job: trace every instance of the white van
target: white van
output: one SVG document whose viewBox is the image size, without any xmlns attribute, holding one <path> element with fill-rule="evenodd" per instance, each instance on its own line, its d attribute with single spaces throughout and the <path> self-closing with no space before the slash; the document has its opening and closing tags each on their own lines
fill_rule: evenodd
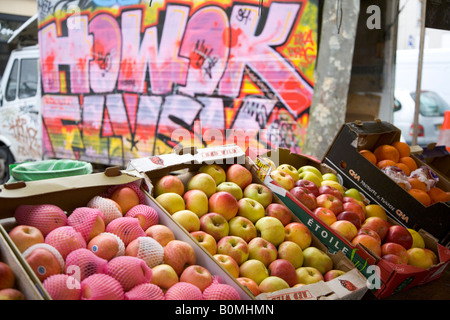
<svg viewBox="0 0 450 320">
<path fill-rule="evenodd" d="M 40 111 L 40 88 L 39 63 L 39 50 L 38 46 L 31 46 L 14 50 L 11 54 L 3 74 L 0 85 L 0 183 L 5 182 L 9 176 L 9 164 L 31 160 L 38 160 L 42 159 L 42 119 Z"/>
</svg>

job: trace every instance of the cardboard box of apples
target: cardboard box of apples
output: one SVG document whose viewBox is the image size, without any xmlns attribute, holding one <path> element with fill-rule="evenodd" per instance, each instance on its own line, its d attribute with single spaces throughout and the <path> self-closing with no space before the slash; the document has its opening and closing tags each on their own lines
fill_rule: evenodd
<svg viewBox="0 0 450 320">
<path fill-rule="evenodd" d="M 360 299 L 367 290 L 366 280 L 342 252 L 331 254 L 327 249 L 311 232 L 273 193 L 258 177 L 256 168 L 241 149 L 233 145 L 193 150 L 183 150 L 177 153 L 130 161 L 129 167 L 144 174 L 152 187 L 148 192 L 158 206 L 175 222 L 195 239 L 210 257 L 218 262 L 231 277 L 257 299 Z"/>
<path fill-rule="evenodd" d="M 31 277 L 19 260 L 8 240 L 8 236 L 6 231 L 0 224 L 0 300 L 43 300 L 44 298 L 35 285 L 35 283 L 39 282 L 36 277 Z"/>
<path fill-rule="evenodd" d="M 368 202 L 356 188 L 347 188 L 338 174 L 331 168 L 310 157 L 291 153 L 285 149 L 281 149 L 269 151 L 248 149 L 247 153 L 260 167 L 265 177 L 265 182 L 279 197 L 310 229 L 330 250 L 339 250 L 345 253 L 368 280 L 370 288 L 377 297 L 382 298 L 402 290 L 439 278 L 450 262 L 450 251 L 438 243 L 436 239 L 422 229 L 418 231 L 400 225 L 389 216 L 382 206 Z"/>
<path fill-rule="evenodd" d="M 147 195 L 145 179 L 135 171 L 123 171 L 111 167 L 103 173 L 1 185 L 0 210 L 0 222 L 10 246 L 16 253 L 16 257 L 27 268 L 29 276 L 38 279 L 31 288 L 38 288 L 45 299 L 62 300 L 232 300 L 251 299 L 248 293 L 228 275 L 218 263 L 210 258 L 196 241 L 163 213 Z"/>
</svg>

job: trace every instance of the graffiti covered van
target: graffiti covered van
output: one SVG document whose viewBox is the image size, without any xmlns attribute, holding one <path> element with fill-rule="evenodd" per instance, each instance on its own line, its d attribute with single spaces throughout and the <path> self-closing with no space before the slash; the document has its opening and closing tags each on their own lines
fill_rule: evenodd
<svg viewBox="0 0 450 320">
<path fill-rule="evenodd" d="M 233 143 L 240 145 L 244 150 L 249 146 L 284 147 L 299 153 L 304 139 L 313 92 L 314 81 L 313 76 L 317 52 L 317 39 L 318 1 L 224 0 L 165 1 L 152 0 L 38 0 L 38 30 L 42 128 L 42 150 L 44 157 L 77 159 L 101 164 L 124 165 L 131 159 L 171 152 L 175 146 L 193 146 L 202 147 Z"/>
</svg>

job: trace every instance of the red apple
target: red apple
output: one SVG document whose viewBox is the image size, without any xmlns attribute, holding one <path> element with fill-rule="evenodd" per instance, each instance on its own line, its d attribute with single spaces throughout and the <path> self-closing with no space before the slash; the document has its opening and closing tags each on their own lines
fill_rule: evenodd
<svg viewBox="0 0 450 320">
<path fill-rule="evenodd" d="M 32 226 L 22 225 L 18 225 L 9 232 L 9 236 L 22 254 L 26 249 L 35 244 L 40 243 L 44 243 L 44 237 L 41 231 L 37 228 Z"/>
<path fill-rule="evenodd" d="M 346 211 L 351 211 L 357 213 L 360 218 L 361 222 L 362 224 L 366 218 L 364 208 L 360 205 L 356 203 L 352 202 L 343 202 L 343 210 Z"/>
<path fill-rule="evenodd" d="M 392 254 L 399 256 L 401 258 L 402 264 L 407 264 L 408 262 L 408 257 L 407 250 L 401 245 L 397 243 L 391 242 L 385 242 L 381 247 L 381 255 L 383 256 L 387 255 Z"/>
<path fill-rule="evenodd" d="M 303 187 L 307 189 L 316 197 L 319 195 L 320 195 L 319 188 L 316 184 L 309 180 L 301 179 L 299 180 L 297 180 L 294 185 L 299 187 Z"/>
<path fill-rule="evenodd" d="M 9 265 L 5 263 L 0 261 L 0 290 L 9 288 L 13 288 L 15 283 L 15 275 L 12 269 Z"/>
<path fill-rule="evenodd" d="M 330 270 L 323 275 L 324 281 L 329 281 L 338 277 L 346 273 L 345 272 L 345 271 L 337 269 L 334 269 Z"/>
<path fill-rule="evenodd" d="M 365 220 L 364 221 L 361 226 L 362 227 L 368 228 L 377 232 L 382 242 L 384 241 L 389 228 L 388 227 L 385 220 L 382 219 L 374 216 L 375 217 L 370 217 Z"/>
<path fill-rule="evenodd" d="M 343 205 L 341 200 L 335 196 L 330 194 L 325 193 L 320 195 L 316 198 L 317 207 L 318 206 L 327 208 L 331 210 L 337 215 L 343 211 Z"/>
<path fill-rule="evenodd" d="M 357 244 L 361 244 L 379 257 L 381 257 L 381 247 L 377 240 L 374 238 L 368 235 L 361 234 L 359 235 L 358 235 L 352 239 L 352 244 L 356 246 Z"/>
<path fill-rule="evenodd" d="M 303 250 L 310 246 L 312 241 L 312 234 L 308 227 L 302 223 L 298 222 L 292 222 L 285 226 L 285 241 L 291 241 L 297 243 L 300 247 Z"/>
<path fill-rule="evenodd" d="M 0 290 L 0 301 L 3 300 L 26 300 L 26 298 L 24 294 L 20 291 L 18 289 L 12 288 L 8 288 Z"/>
<path fill-rule="evenodd" d="M 269 264 L 268 269 L 270 277 L 271 276 L 276 276 L 281 278 L 287 282 L 290 287 L 294 286 L 297 283 L 297 279 L 296 270 L 292 263 L 287 260 L 283 259 L 277 259 L 275 260 Z"/>
<path fill-rule="evenodd" d="M 322 194 L 329 194 L 334 196 L 340 200 L 341 201 L 343 201 L 343 194 L 336 188 L 332 186 L 328 185 L 323 185 L 319 187 L 319 195 Z"/>
<path fill-rule="evenodd" d="M 405 227 L 398 225 L 394 225 L 390 227 L 389 226 L 386 236 L 384 240 L 386 242 L 394 242 L 399 244 L 403 246 L 407 250 L 411 248 L 413 241 L 413 239 L 410 232 Z"/>
<path fill-rule="evenodd" d="M 249 260 L 255 259 L 261 261 L 266 267 L 273 261 L 277 259 L 277 247 L 268 241 L 260 237 L 253 238 L 248 244 L 248 248 L 249 252 L 248 259 Z"/>
<path fill-rule="evenodd" d="M 198 265 L 192 265 L 185 268 L 180 277 L 180 282 L 187 282 L 193 284 L 199 288 L 202 292 L 206 288 L 212 283 L 213 279 L 211 273 L 205 267 Z"/>
<path fill-rule="evenodd" d="M 180 178 L 174 175 L 166 175 L 159 179 L 155 184 L 154 192 L 154 196 L 155 198 L 161 194 L 165 193 L 172 192 L 179 194 L 181 196 L 183 196 L 185 189 L 184 185 Z"/>
<path fill-rule="evenodd" d="M 363 227 L 359 229 L 357 235 L 364 234 L 374 237 L 378 242 L 381 245 L 382 242 L 380 237 L 378 233 L 375 231 L 371 229 L 364 227 Z"/>
<path fill-rule="evenodd" d="M 284 205 L 277 203 L 271 203 L 266 209 L 266 215 L 274 217 L 280 220 L 285 227 L 288 224 L 292 221 L 292 215 L 290 210 Z"/>
<path fill-rule="evenodd" d="M 360 229 L 361 227 L 361 223 L 360 216 L 356 213 L 352 211 L 343 211 L 336 216 L 336 220 L 345 220 L 349 221 L 354 224 L 357 229 Z"/>
<path fill-rule="evenodd" d="M 190 265 L 194 265 L 196 262 L 196 256 L 194 250 L 192 246 L 186 242 L 179 240 L 171 240 L 164 248 L 164 264 L 167 264 L 173 267 L 173 268 L 179 277 L 186 267 Z"/>
<path fill-rule="evenodd" d="M 291 189 L 290 188 L 290 193 L 298 200 L 309 209 L 312 211 L 317 208 L 316 198 L 313 193 L 312 193 L 307 189 L 303 187 L 295 187 Z"/>
<path fill-rule="evenodd" d="M 325 222 L 328 225 L 330 225 L 338 220 L 334 212 L 331 210 L 327 208 L 321 207 L 317 207 L 313 212 L 314 215 L 318 218 Z"/>
<path fill-rule="evenodd" d="M 388 254 L 381 257 L 382 259 L 390 262 L 394 264 L 403 264 L 403 263 L 402 259 L 398 256 L 393 254 Z"/>
<path fill-rule="evenodd" d="M 218 241 L 225 236 L 229 235 L 229 226 L 228 222 L 220 213 L 211 212 L 204 215 L 200 218 L 200 229 L 205 232 L 213 236 L 216 241 Z"/>
<path fill-rule="evenodd" d="M 220 214 L 224 216 L 227 221 L 234 217 L 238 212 L 239 206 L 238 208 L 238 203 L 235 197 L 231 193 L 224 191 L 220 191 L 211 195 L 209 199 L 209 212 L 215 212 Z"/>
<path fill-rule="evenodd" d="M 235 279 L 241 284 L 241 285 L 245 287 L 255 296 L 259 295 L 260 293 L 259 287 L 258 286 L 255 281 L 249 278 L 245 277 L 239 277 Z"/>
<path fill-rule="evenodd" d="M 246 168 L 240 164 L 232 164 L 226 171 L 226 181 L 235 183 L 243 190 L 252 182 L 253 178 L 251 172 Z"/>
<path fill-rule="evenodd" d="M 217 254 L 223 254 L 231 256 L 239 265 L 248 259 L 249 253 L 249 249 L 247 244 L 241 237 L 235 236 L 225 236 L 218 241 L 217 246 Z"/>
</svg>

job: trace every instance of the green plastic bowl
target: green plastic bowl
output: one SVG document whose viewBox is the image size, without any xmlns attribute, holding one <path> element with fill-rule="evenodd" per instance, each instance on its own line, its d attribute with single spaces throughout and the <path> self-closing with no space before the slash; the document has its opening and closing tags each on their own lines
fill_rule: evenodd
<svg viewBox="0 0 450 320">
<path fill-rule="evenodd" d="M 11 176 L 17 181 L 31 181 L 79 175 L 89 174 L 93 171 L 91 163 L 76 160 L 64 159 L 60 159 L 56 160 L 47 160 L 26 162 L 17 165 L 11 169 Z"/>
</svg>

